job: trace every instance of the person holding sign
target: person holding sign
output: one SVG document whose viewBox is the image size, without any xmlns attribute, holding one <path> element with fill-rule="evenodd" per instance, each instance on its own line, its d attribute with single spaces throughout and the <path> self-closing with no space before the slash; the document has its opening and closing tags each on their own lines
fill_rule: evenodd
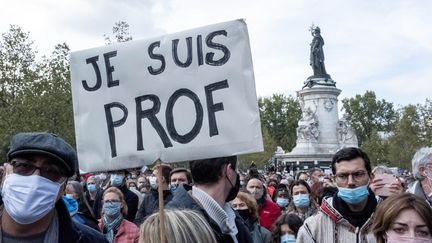
<svg viewBox="0 0 432 243">
<path fill-rule="evenodd" d="M 1 229 L 0 242 L 75 242 L 84 243 L 107 242 L 101 233 L 82 224 L 73 222 L 62 198 L 65 192 L 66 183 L 68 178 L 74 175 L 77 170 L 77 156 L 73 148 L 66 142 L 56 135 L 44 132 L 37 132 L 33 133 L 20 133 L 11 138 L 10 149 L 7 154 L 8 163 L 5 164 L 2 185 L 2 197 L 4 204 L 0 211 Z"/>
<path fill-rule="evenodd" d="M 249 242 L 253 242 L 248 229 L 239 215 L 235 213 L 228 202 L 235 198 L 239 190 L 240 184 L 239 175 L 237 171 L 237 156 L 231 156 L 229 157 L 221 157 L 191 161 L 190 166 L 192 177 L 194 181 L 194 186 L 183 184 L 178 187 L 174 196 L 171 202 L 167 204 L 167 208 L 190 209 L 196 210 L 200 212 L 210 225 L 216 236 L 217 242 L 223 243 L 236 242 L 240 243 Z"/>
<path fill-rule="evenodd" d="M 159 206 L 158 187 L 161 186 L 163 190 L 163 194 L 164 204 L 169 203 L 173 197 L 171 192 L 169 189 L 169 176 L 172 169 L 169 165 L 163 164 L 154 167 L 152 176 L 149 177 L 151 189 L 151 193 L 144 197 L 143 201 L 139 208 L 136 218 L 134 222 L 138 225 L 142 223 L 147 216 L 158 211 L 159 210 Z M 161 183 L 158 183 L 157 176 L 159 172 L 162 173 L 162 179 Z"/>
</svg>

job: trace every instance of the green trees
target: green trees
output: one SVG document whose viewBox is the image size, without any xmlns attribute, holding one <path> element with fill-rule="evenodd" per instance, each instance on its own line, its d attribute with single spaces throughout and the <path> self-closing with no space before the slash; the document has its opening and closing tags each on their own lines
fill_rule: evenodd
<svg viewBox="0 0 432 243">
<path fill-rule="evenodd" d="M 274 94 L 270 97 L 259 98 L 258 103 L 260 111 L 261 123 L 264 147 L 264 152 L 248 155 L 240 156 L 240 161 L 243 167 L 248 166 L 253 160 L 259 168 L 262 168 L 271 158 L 276 150 L 277 145 L 288 151 L 289 151 L 295 146 L 296 138 L 296 129 L 298 121 L 301 116 L 301 111 L 299 103 L 296 99 L 290 96 L 287 97 L 282 94 Z"/>
<path fill-rule="evenodd" d="M 63 137 L 74 145 L 73 115 L 71 98 L 68 55 L 69 49 L 66 44 L 57 45 L 54 51 L 50 57 L 43 57 L 41 61 L 36 60 L 36 52 L 30 39 L 29 33 L 24 32 L 20 27 L 11 25 L 9 31 L 3 34 L 0 43 L 0 141 L 1 150 L 0 155 L 4 157 L 11 136 L 18 132 L 27 131 L 46 131 L 55 133 Z"/>
<path fill-rule="evenodd" d="M 432 124 L 432 104 L 430 100 L 426 100 L 425 104 L 408 105 L 398 110 L 393 109 L 393 104 L 386 101 L 377 99 L 374 92 L 369 91 L 362 95 L 357 95 L 353 98 L 343 100 L 343 109 L 350 125 L 356 130 L 360 147 L 367 152 L 373 164 L 384 164 L 406 168 L 410 168 L 412 157 L 417 149 L 423 146 L 431 146 Z"/>
<path fill-rule="evenodd" d="M 262 127 L 267 129 L 270 136 L 274 139 L 278 146 L 280 146 L 284 149 L 289 151 L 295 146 L 296 138 L 296 129 L 298 121 L 301 116 L 301 111 L 299 103 L 296 99 L 290 96 L 287 97 L 282 94 L 274 94 L 273 96 L 265 98 L 259 98 L 258 103 L 261 117 Z"/>
<path fill-rule="evenodd" d="M 393 107 L 393 104 L 384 100 L 377 100 L 375 93 L 372 91 L 366 91 L 365 95 L 357 95 L 353 98 L 341 100 L 343 104 L 342 108 L 345 113 L 346 119 L 356 132 L 360 146 L 372 136 L 375 130 L 376 131 L 390 132 L 394 127 L 397 118 L 397 114 Z"/>
</svg>

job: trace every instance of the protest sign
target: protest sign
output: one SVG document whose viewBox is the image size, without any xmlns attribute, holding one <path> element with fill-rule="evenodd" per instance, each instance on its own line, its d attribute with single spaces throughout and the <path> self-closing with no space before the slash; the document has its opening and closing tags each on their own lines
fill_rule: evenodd
<svg viewBox="0 0 432 243">
<path fill-rule="evenodd" d="M 138 167 L 152 163 L 158 159 L 168 163 L 173 162 L 257 152 L 263 149 L 252 62 L 247 28 L 244 20 L 236 20 L 150 39 L 125 42 L 71 53 L 71 73 L 77 149 L 81 171 L 90 172 Z"/>
</svg>

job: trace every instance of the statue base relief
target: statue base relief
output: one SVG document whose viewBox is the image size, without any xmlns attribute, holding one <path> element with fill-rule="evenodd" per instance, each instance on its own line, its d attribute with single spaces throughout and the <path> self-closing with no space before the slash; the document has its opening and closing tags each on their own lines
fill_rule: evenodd
<svg viewBox="0 0 432 243">
<path fill-rule="evenodd" d="M 338 96 L 342 91 L 337 89 L 334 81 L 330 77 L 326 78 L 322 77 L 309 77 L 305 82 L 303 89 L 297 92 L 302 112 L 302 116 L 298 123 L 296 145 L 292 151 L 288 153 L 275 153 L 278 162 L 290 166 L 292 170 L 302 170 L 314 167 L 328 168 L 331 163 L 332 156 L 341 148 L 351 146 L 358 147 L 357 138 L 352 128 L 350 128 L 344 119 L 339 119 L 338 114 Z"/>
</svg>

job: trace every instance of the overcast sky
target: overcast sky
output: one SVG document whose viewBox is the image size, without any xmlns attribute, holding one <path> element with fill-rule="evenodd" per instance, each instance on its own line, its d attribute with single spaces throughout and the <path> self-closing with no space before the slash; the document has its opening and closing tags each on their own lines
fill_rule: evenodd
<svg viewBox="0 0 432 243">
<path fill-rule="evenodd" d="M 0 33 L 7 32 L 10 24 L 18 25 L 28 32 L 40 54 L 49 55 L 56 44 L 66 42 L 72 51 L 105 45 L 103 34 L 111 34 L 113 23 L 122 20 L 130 24 L 130 32 L 134 39 L 143 39 L 185 30 L 215 23 L 244 18 L 248 26 L 252 51 L 257 92 L 258 96 L 269 96 L 274 93 L 282 93 L 294 96 L 312 72 L 309 62 L 309 45 L 312 39 L 309 29 L 312 23 L 319 26 L 325 42 L 324 48 L 327 71 L 342 91 L 339 99 L 365 93 L 366 90 L 374 90 L 379 99 L 385 99 L 397 105 L 424 103 L 426 98 L 431 98 L 432 84 L 432 1 L 426 0 L 413 1 L 409 0 L 355 1 L 340 0 L 328 1 L 299 1 L 277 0 L 273 1 L 235 0 L 220 0 L 216 1 L 198 0 L 61 0 L 19 0 L 1 2 Z"/>
</svg>

